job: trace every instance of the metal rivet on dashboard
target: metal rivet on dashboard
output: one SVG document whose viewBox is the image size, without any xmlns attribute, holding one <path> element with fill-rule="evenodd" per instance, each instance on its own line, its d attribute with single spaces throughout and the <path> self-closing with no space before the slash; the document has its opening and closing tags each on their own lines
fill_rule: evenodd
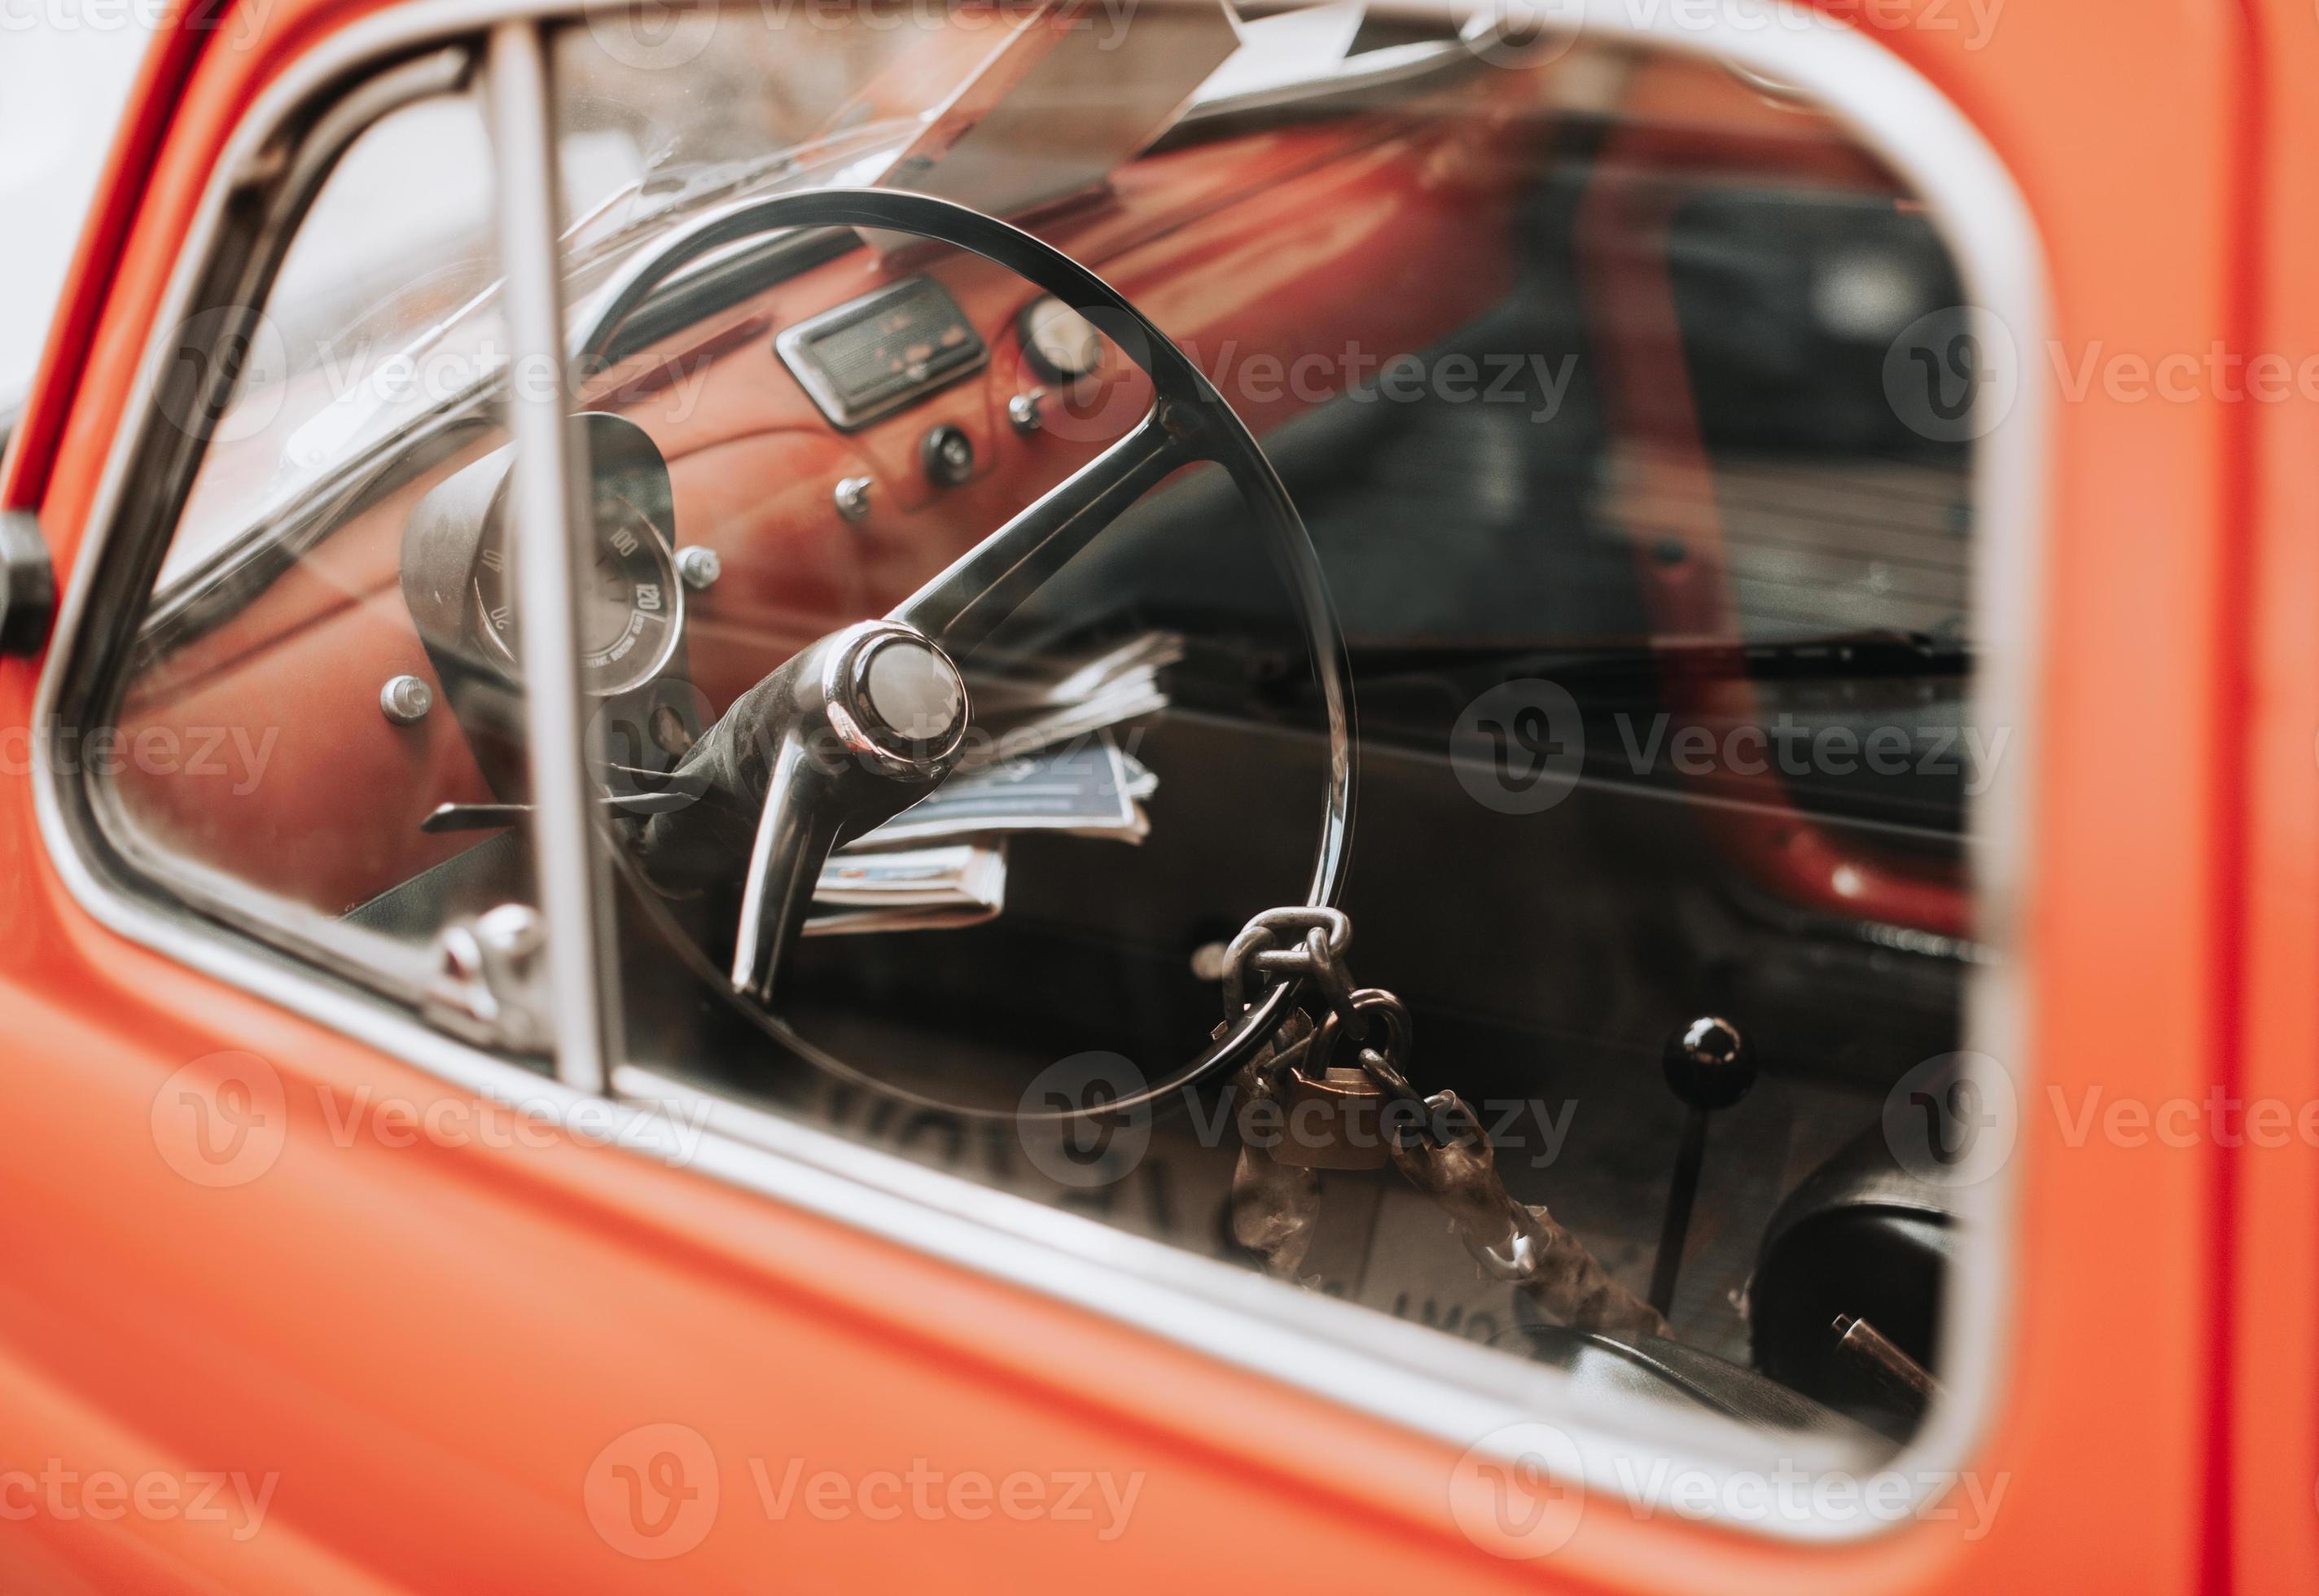
<svg viewBox="0 0 2319 1596">
<path fill-rule="evenodd" d="M 1008 419 L 1017 432 L 1025 436 L 1039 432 L 1044 426 L 1042 407 L 1045 393 L 1044 389 L 1033 389 L 1015 395 L 1008 401 L 1006 410 Z"/>
<path fill-rule="evenodd" d="M 685 586 L 695 591 L 704 591 L 714 585 L 722 575 L 721 557 L 714 548 L 695 545 L 678 549 L 675 558 L 677 571 Z"/>
<path fill-rule="evenodd" d="M 870 509 L 870 490 L 873 484 L 871 477 L 864 475 L 845 477 L 838 482 L 834 491 L 834 502 L 839 516 L 850 522 L 859 522 L 866 517 Z"/>
<path fill-rule="evenodd" d="M 412 726 L 423 720 L 432 708 L 434 700 L 433 689 L 424 681 L 411 674 L 399 674 L 388 680 L 382 688 L 379 699 L 382 712 L 390 722 L 398 726 Z"/>
</svg>

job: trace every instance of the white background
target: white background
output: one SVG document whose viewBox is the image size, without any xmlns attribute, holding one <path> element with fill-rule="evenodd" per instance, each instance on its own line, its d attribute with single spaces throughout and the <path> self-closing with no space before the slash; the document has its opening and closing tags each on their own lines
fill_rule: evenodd
<svg viewBox="0 0 2319 1596">
<path fill-rule="evenodd" d="M 66 0 L 0 0 L 0 215 L 8 219 L 0 250 L 0 412 L 14 409 L 31 380 L 101 169 L 123 111 L 129 88 L 151 35 L 126 16 L 83 16 Z"/>
</svg>

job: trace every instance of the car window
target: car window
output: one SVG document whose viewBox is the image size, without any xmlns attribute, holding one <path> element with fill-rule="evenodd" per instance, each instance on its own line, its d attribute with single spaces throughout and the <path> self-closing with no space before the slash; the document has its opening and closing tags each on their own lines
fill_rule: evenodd
<svg viewBox="0 0 2319 1596">
<path fill-rule="evenodd" d="M 1517 1358 L 1610 1377 L 1602 1360 L 1697 1360 L 1725 1412 L 1763 1394 L 1790 1429 L 1891 1443 L 1922 1411 L 1835 1321 L 1864 1320 L 1906 1369 L 1934 1368 L 1941 1267 L 1956 1206 L 1930 1197 L 1922 1229 L 1865 1215 L 1876 1179 L 1917 1182 L 1881 1117 L 1896 1082 L 1956 1071 L 1972 971 L 1974 807 L 2006 749 L 1974 717 L 1972 438 L 1924 401 L 1909 356 L 1963 300 L 1956 266 L 1916 197 L 1828 116 L 1707 61 L 1475 39 L 1451 66 L 1329 91 L 1300 68 L 1294 104 L 1215 116 L 1199 104 L 1256 30 L 1204 34 L 1196 10 L 1145 16 L 1110 50 L 1094 32 L 1021 34 L 951 97 L 925 96 L 937 128 L 879 181 L 1008 213 L 1147 311 L 1249 429 L 1310 536 L 1332 614 L 1316 633 L 1266 505 L 1226 459 L 1170 473 L 956 650 L 973 726 L 942 786 L 870 794 L 783 928 L 760 872 L 783 804 L 814 805 L 772 776 L 798 672 L 855 670 L 882 617 L 910 616 L 1011 519 L 1134 437 L 1154 393 L 1132 322 L 1096 326 L 1013 266 L 895 228 L 854 230 L 720 293 L 643 298 L 632 321 L 591 301 L 573 336 L 630 348 L 650 387 L 583 398 L 645 428 L 670 458 L 676 541 L 700 578 L 685 594 L 685 665 L 609 726 L 604 780 L 635 780 L 670 804 L 606 850 L 627 888 L 619 995 L 636 1082 L 690 1085 Z M 1219 979 L 1250 934 L 1286 960 L 1310 929 L 1248 933 L 1331 870 L 1337 681 L 1357 709 L 1358 772 L 1345 891 L 1355 980 L 1381 988 L 1364 1041 L 1395 1054 L 1412 1098 L 1367 1076 L 1349 1014 L 1292 1069 L 1240 1064 L 1186 1078 L 1243 1017 Z M 1421 1165 L 1357 1118 L 1451 1091 L 1490 1129 L 1494 1174 Z M 1574 1261 L 1558 1283 L 1511 1267 L 1455 1215 L 1514 1200 Z M 1264 22 L 1339 59 L 1365 18 L 1323 7 Z M 558 38 L 564 81 L 600 85 L 611 50 L 597 27 Z M 1264 1115 L 1295 1110 L 1314 1144 L 1265 1145 Z M 1858 1224 L 1883 1285 L 1831 1261 Z M 1158 85 L 1147 97 L 1087 95 L 1092 71 Z M 1687 1167 L 1701 1184 L 1691 1213 L 1668 1213 Z M 649 94 L 681 97 L 682 66 L 655 69 Z"/>
<path fill-rule="evenodd" d="M 547 23 L 576 537 L 586 849 L 555 867 L 601 876 L 615 1096 L 709 1102 L 726 1132 L 894 1183 L 889 1154 L 938 1173 L 908 1189 L 1060 1252 L 1119 1254 L 1191 1292 L 1268 1276 L 1267 1308 L 1505 1402 L 1548 1388 L 1586 1424 L 1742 1423 L 1750 1447 L 1883 1462 L 1982 1373 L 1947 1357 L 1960 1281 L 1994 1266 L 1975 991 L 2011 958 L 1982 846 L 2017 753 L 1984 681 L 1985 443 L 2009 403 L 1996 336 L 1924 199 L 1837 117 L 1785 86 L 1703 57 L 1373 4 L 1246 15 L 1185 4 L 596 13 Z M 348 151 L 297 232 L 257 324 L 205 323 L 187 349 L 238 358 L 124 687 L 123 743 L 251 748 L 239 785 L 136 763 L 104 772 L 110 824 L 168 891 L 304 950 L 347 935 L 399 950 L 402 1001 L 465 1036 L 537 1057 L 554 1040 L 492 981 L 538 950 L 523 590 L 509 523 L 509 329 L 526 284 L 501 280 L 491 140 L 477 97 L 455 93 L 388 113 Z"/>
<path fill-rule="evenodd" d="M 504 326 L 490 291 L 494 282 L 490 175 L 480 104 L 469 96 L 441 96 L 399 109 L 369 130 L 347 153 L 293 240 L 248 345 L 231 403 L 220 419 L 191 503 L 174 539 L 161 581 L 165 591 L 271 512 L 295 501 L 327 470 L 473 388 L 506 357 Z"/>
<path fill-rule="evenodd" d="M 546 1037 L 488 1025 L 483 960 L 510 958 L 536 932 L 531 859 L 521 837 L 474 821 L 524 801 L 524 692 L 492 591 L 433 555 L 423 531 L 444 515 L 438 487 L 465 465 L 507 462 L 503 395 L 510 348 L 491 286 L 498 277 L 490 147 L 479 103 L 465 94 L 424 96 L 389 112 L 356 138 L 325 179 L 255 316 L 231 305 L 203 310 L 173 329 L 173 359 L 228 375 L 232 385 L 214 408 L 164 416 L 162 424 L 207 443 L 129 663 L 113 735 L 79 753 L 129 850 L 188 879 L 232 917 L 324 939 L 338 962 L 425 1001 L 439 1022 L 529 1052 Z M 502 517 L 503 486 L 484 491 L 487 513 Z"/>
</svg>

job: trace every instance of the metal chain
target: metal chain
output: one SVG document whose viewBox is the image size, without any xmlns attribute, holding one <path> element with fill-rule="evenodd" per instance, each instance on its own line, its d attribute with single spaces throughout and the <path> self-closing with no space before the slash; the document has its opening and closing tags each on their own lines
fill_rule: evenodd
<svg viewBox="0 0 2319 1596">
<path fill-rule="evenodd" d="M 1303 978 L 1318 999 L 1319 1029 L 1311 1051 L 1313 1075 L 1326 1070 L 1345 1032 L 1366 1036 L 1374 1015 L 1385 1031 L 1385 1047 L 1362 1046 L 1358 1052 L 1360 1066 L 1387 1096 L 1421 1104 L 1422 1099 L 1402 1073 L 1398 1060 L 1405 1053 L 1412 1023 L 1400 998 L 1381 988 L 1354 988 L 1345 958 L 1352 934 L 1349 919 L 1340 911 L 1313 905 L 1266 910 L 1252 918 L 1227 948 L 1223 974 L 1226 1023 L 1237 1021 L 1250 1005 L 1249 989 L 1250 974 L 1273 979 Z M 1281 1067 L 1277 1054 L 1271 1067 L 1277 1073 Z"/>
<path fill-rule="evenodd" d="M 1318 1024 L 1297 1009 L 1236 1077 L 1243 1138 L 1231 1192 L 1234 1239 L 1259 1254 L 1274 1276 L 1295 1280 L 1320 1216 L 1321 1190 L 1315 1169 L 1290 1164 L 1259 1148 L 1248 1132 L 1251 1112 L 1285 1105 L 1291 1072 L 1308 1080 L 1322 1078 L 1348 1036 L 1357 1041 L 1358 1066 L 1386 1101 L 1416 1105 L 1411 1133 L 1385 1136 L 1385 1150 L 1400 1173 L 1447 1214 L 1462 1244 L 1489 1275 L 1517 1285 L 1555 1320 L 1581 1330 L 1667 1334 L 1666 1320 L 1642 1298 L 1618 1283 L 1576 1237 L 1553 1220 L 1547 1209 L 1513 1199 L 1497 1171 L 1490 1139 L 1468 1106 L 1451 1090 L 1421 1096 L 1403 1071 L 1413 1027 L 1406 1005 L 1388 990 L 1354 987 L 1344 959 L 1352 935 L 1349 919 L 1335 909 L 1301 906 L 1266 911 L 1251 919 L 1227 949 L 1223 975 L 1226 1019 L 1219 1035 L 1248 1011 L 1252 978 L 1305 980 Z"/>
<path fill-rule="evenodd" d="M 1307 1049 L 1313 1029 L 1303 1012 L 1292 1009 L 1280 1032 L 1264 1044 L 1234 1078 L 1242 1138 L 1231 1188 L 1231 1222 L 1235 1241 L 1261 1257 L 1267 1272 L 1277 1278 L 1296 1281 L 1320 1216 L 1320 1186 L 1316 1170 L 1284 1163 L 1259 1150 L 1249 1117 L 1268 1108 L 1277 1113 L 1285 1108 L 1284 1076 Z"/>
<path fill-rule="evenodd" d="M 1393 1147 L 1394 1162 L 1405 1177 L 1446 1212 L 1463 1245 L 1489 1275 L 1517 1285 L 1553 1319 L 1580 1330 L 1667 1335 L 1665 1318 L 1639 1295 L 1618 1283 L 1579 1239 L 1554 1220 L 1544 1205 L 1526 1205 L 1510 1195 L 1495 1168 L 1493 1148 L 1471 1110 L 1454 1092 L 1444 1091 L 1427 1100 L 1436 1126 L 1461 1124 L 1471 1128 L 1465 1137 L 1416 1139 Z"/>
<path fill-rule="evenodd" d="M 1318 1171 L 1284 1162 L 1262 1149 L 1253 1131 L 1253 1115 L 1286 1110 L 1286 1077 L 1309 1052 L 1315 1028 L 1302 1009 L 1291 1009 L 1278 1032 L 1260 1047 L 1234 1078 L 1241 1142 L 1231 1188 L 1231 1223 L 1235 1240 L 1261 1258 L 1268 1275 L 1296 1283 L 1322 1212 Z M 1352 935 L 1349 918 L 1334 908 L 1297 906 L 1265 911 L 1250 920 L 1227 949 L 1223 973 L 1224 1019 L 1215 1033 L 1220 1037 L 1248 1011 L 1252 974 L 1280 980 L 1304 978 L 1335 1018 L 1340 995 L 1349 1005 L 1350 986 L 1341 960 Z"/>
<path fill-rule="evenodd" d="M 1341 963 L 1352 936 L 1349 919 L 1340 910 L 1317 906 L 1298 906 L 1265 910 L 1250 919 L 1227 949 L 1223 967 L 1224 1005 L 1226 1021 L 1237 1022 L 1250 1005 L 1247 994 L 1250 971 L 1280 979 L 1302 977 L 1313 982 L 1333 1009 L 1350 988 Z"/>
</svg>

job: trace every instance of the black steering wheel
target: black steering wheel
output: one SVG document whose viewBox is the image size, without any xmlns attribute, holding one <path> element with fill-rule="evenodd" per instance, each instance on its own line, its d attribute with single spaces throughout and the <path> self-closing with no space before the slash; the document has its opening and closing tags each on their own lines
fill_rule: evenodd
<svg viewBox="0 0 2319 1596">
<path fill-rule="evenodd" d="M 1333 907 L 1349 863 L 1355 768 L 1353 717 L 1343 641 L 1311 537 L 1280 480 L 1247 426 L 1185 354 L 1131 302 L 1087 269 L 1033 235 L 968 207 L 928 195 L 879 189 L 820 189 L 744 201 L 690 222 L 627 266 L 598 294 L 572 348 L 575 368 L 586 373 L 605 358 L 621 322 L 685 266 L 754 236 L 793 228 L 852 227 L 906 233 L 976 253 L 1010 270 L 1088 320 L 1146 374 L 1155 392 L 1150 410 L 1124 436 L 970 550 L 882 619 L 852 625 L 809 645 L 743 695 L 685 755 L 674 783 L 697 801 L 649 821 L 639 856 L 655 879 L 695 880 L 723 872 L 745 852 L 748 868 L 728 987 L 805 1057 L 829 1062 L 781 1020 L 773 1005 L 783 965 L 829 852 L 922 798 L 955 769 L 972 714 L 954 659 L 970 655 L 1036 590 L 1144 493 L 1178 468 L 1205 460 L 1223 467 L 1250 507 L 1294 604 L 1324 703 L 1330 743 L 1322 825 L 1306 902 Z M 1239 1063 L 1275 1031 L 1297 995 L 1293 980 L 1272 987 L 1187 1068 L 1107 1109 L 1132 1108 Z"/>
</svg>

